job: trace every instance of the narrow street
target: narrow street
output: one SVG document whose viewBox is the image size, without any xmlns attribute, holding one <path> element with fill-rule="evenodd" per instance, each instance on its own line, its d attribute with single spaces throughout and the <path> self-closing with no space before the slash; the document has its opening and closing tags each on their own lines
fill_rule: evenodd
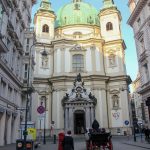
<svg viewBox="0 0 150 150">
<path fill-rule="evenodd" d="M 133 142 L 133 138 L 129 139 L 129 140 L 125 137 L 113 137 L 113 150 L 145 150 L 150 149 L 150 144 L 146 144 L 145 141 L 141 142 L 142 141 L 137 140 L 137 142 Z M 86 146 L 85 143 L 84 138 L 76 138 L 74 142 L 75 148 L 75 150 L 86 150 Z M 35 150 L 57 150 L 58 148 L 58 142 L 55 144 L 52 143 L 54 142 L 47 142 L 46 145 L 43 145 L 43 144 L 38 148 Z M 8 145 L 4 147 L 0 147 L 0 150 L 16 150 L 16 148 L 15 144 L 11 145 Z"/>
</svg>

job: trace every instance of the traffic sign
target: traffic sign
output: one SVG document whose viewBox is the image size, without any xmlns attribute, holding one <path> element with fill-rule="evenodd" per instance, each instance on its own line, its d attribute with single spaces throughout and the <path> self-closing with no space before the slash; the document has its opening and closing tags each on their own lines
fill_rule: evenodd
<svg viewBox="0 0 150 150">
<path fill-rule="evenodd" d="M 127 120 L 126 119 L 124 123 L 126 124 L 124 125 L 129 125 L 129 121 Z"/>
<path fill-rule="evenodd" d="M 37 108 L 37 112 L 40 114 L 44 113 L 45 112 L 45 108 L 42 106 L 40 106 Z"/>
</svg>

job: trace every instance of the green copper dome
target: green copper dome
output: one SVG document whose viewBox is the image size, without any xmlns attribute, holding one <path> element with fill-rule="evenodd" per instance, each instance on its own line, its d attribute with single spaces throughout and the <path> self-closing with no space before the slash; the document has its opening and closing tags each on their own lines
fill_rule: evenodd
<svg viewBox="0 0 150 150">
<path fill-rule="evenodd" d="M 57 14 L 56 27 L 62 27 L 68 25 L 78 25 L 76 24 L 81 25 L 79 24 L 88 25 L 98 25 L 99 27 L 99 24 L 98 11 L 91 5 L 87 3 L 83 2 L 80 0 L 76 1 L 74 0 L 74 1 L 68 4 L 67 4 L 61 8 L 60 9 Z"/>
</svg>

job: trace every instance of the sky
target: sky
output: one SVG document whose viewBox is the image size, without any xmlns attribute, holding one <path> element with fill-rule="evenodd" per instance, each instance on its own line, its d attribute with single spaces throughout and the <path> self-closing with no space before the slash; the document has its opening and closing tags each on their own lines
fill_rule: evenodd
<svg viewBox="0 0 150 150">
<path fill-rule="evenodd" d="M 128 0 L 114 0 L 115 4 L 120 11 L 122 16 L 122 24 L 121 22 L 122 35 L 127 47 L 127 49 L 125 51 L 125 58 L 127 74 L 130 75 L 130 76 L 133 82 L 135 80 L 138 72 L 138 68 L 137 57 L 135 45 L 134 37 L 132 28 L 127 24 L 127 21 L 130 15 L 130 12 L 128 6 L 127 7 Z M 56 15 L 59 8 L 66 4 L 71 2 L 73 0 L 50 0 L 52 7 L 52 9 L 55 11 Z M 82 1 L 87 2 L 94 6 L 98 11 L 102 8 L 103 4 L 103 0 L 84 0 Z M 34 15 L 37 10 L 39 7 L 41 0 L 37 0 L 37 4 L 33 6 L 32 13 L 32 21 L 34 16 Z"/>
</svg>

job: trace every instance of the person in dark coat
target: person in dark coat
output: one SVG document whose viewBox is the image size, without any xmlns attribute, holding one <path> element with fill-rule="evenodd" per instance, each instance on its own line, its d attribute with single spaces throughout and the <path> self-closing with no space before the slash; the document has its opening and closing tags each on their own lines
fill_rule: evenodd
<svg viewBox="0 0 150 150">
<path fill-rule="evenodd" d="M 92 127 L 94 131 L 99 132 L 99 124 L 97 120 L 95 119 L 92 124 Z"/>
<path fill-rule="evenodd" d="M 69 130 L 65 136 L 64 138 L 63 145 L 63 150 L 74 150 L 74 141 L 71 135 L 71 131 Z"/>
<path fill-rule="evenodd" d="M 147 128 L 149 127 L 147 127 L 144 132 L 145 134 L 145 138 L 147 141 L 150 137 L 150 129 Z"/>
</svg>

